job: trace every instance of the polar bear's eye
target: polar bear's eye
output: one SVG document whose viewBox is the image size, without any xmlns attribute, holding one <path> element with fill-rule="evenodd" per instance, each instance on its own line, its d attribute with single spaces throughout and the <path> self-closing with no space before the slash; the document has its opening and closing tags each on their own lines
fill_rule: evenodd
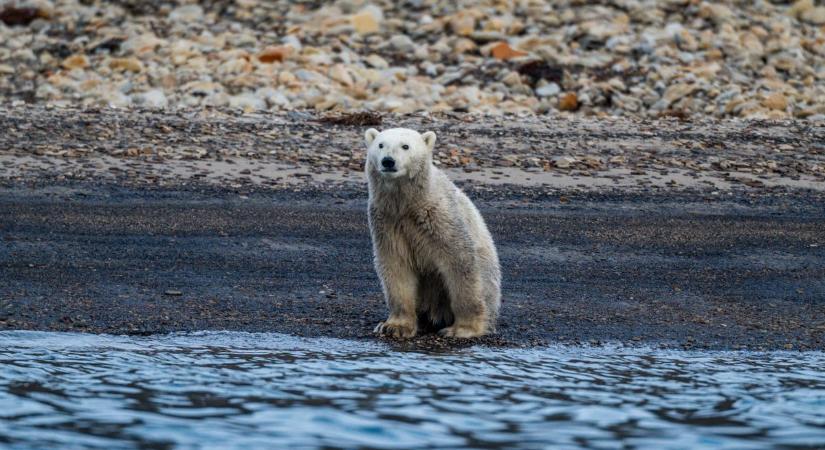
<svg viewBox="0 0 825 450">
<path fill-rule="evenodd" d="M 379 143 L 379 148 L 383 148 L 384 147 L 383 143 Z"/>
<path fill-rule="evenodd" d="M 402 149 L 407 150 L 409 150 L 409 145 L 405 144 L 403 146 L 402 144 Z"/>
</svg>

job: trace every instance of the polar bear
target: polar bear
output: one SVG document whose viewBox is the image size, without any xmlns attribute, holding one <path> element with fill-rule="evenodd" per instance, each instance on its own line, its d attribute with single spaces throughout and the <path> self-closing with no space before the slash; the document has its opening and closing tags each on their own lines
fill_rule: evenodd
<svg viewBox="0 0 825 450">
<path fill-rule="evenodd" d="M 464 338 L 480 336 L 494 331 L 500 305 L 501 276 L 498 255 L 492 238 L 480 213 L 466 195 L 453 184 L 443 172 L 433 165 L 431 156 L 437 136 L 432 132 L 419 133 L 411 129 L 395 128 L 381 132 L 371 128 L 364 133 L 368 149 L 365 167 L 369 190 L 368 218 L 373 246 L 375 268 L 379 276 L 389 311 L 389 317 L 374 328 L 376 333 L 409 339 L 417 334 L 419 327 L 438 330 L 441 335 Z"/>
</svg>

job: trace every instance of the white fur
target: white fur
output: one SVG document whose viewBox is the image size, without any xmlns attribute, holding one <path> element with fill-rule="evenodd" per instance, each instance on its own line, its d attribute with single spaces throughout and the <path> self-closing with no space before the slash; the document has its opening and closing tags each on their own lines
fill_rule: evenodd
<svg viewBox="0 0 825 450">
<path fill-rule="evenodd" d="M 374 129 L 366 130 L 365 139 L 368 147 L 366 169 L 369 186 L 369 222 L 373 243 L 375 264 L 390 312 L 387 320 L 378 324 L 376 332 L 405 338 L 415 336 L 420 325 L 436 328 L 445 336 L 472 337 L 494 331 L 500 305 L 500 290 L 501 278 L 498 258 L 492 238 L 480 214 L 468 197 L 449 180 L 446 175 L 432 164 L 432 153 L 436 140 L 434 132 L 419 133 L 409 129 L 397 128 L 379 132 Z M 395 171 L 386 170 L 380 163 L 385 157 L 395 160 Z"/>
</svg>

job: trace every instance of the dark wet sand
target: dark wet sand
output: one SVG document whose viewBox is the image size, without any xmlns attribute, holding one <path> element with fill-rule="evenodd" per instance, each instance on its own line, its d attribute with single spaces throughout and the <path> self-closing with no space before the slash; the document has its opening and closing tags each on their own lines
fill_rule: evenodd
<svg viewBox="0 0 825 450">
<path fill-rule="evenodd" d="M 6 183 L 0 194 L 0 328 L 144 334 L 189 330 L 236 330 L 281 332 L 299 335 L 373 339 L 372 328 L 386 315 L 381 293 L 372 268 L 363 187 L 339 188 L 333 192 L 315 189 L 239 193 L 218 188 L 146 189 L 107 184 L 51 182 L 40 186 Z M 499 335 L 476 341 L 493 345 L 533 345 L 558 342 L 596 344 L 604 342 L 721 349 L 825 349 L 825 206 L 819 193 L 801 192 L 754 196 L 743 193 L 597 193 L 556 196 L 503 187 L 473 193 L 499 246 L 504 275 L 503 304 Z M 454 345 L 431 335 L 415 340 L 410 347 Z"/>
</svg>

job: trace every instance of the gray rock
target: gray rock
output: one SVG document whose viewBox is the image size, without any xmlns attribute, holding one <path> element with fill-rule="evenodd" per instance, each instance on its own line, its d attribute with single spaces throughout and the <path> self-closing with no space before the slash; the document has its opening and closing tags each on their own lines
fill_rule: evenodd
<svg viewBox="0 0 825 450">
<path fill-rule="evenodd" d="M 172 22 L 198 22 L 203 20 L 204 16 L 204 12 L 202 7 L 198 5 L 183 5 L 171 11 L 168 17 Z"/>
<path fill-rule="evenodd" d="M 560 87 L 555 83 L 551 82 L 540 87 L 535 90 L 536 94 L 540 97 L 549 97 L 557 95 L 560 91 Z"/>
<path fill-rule="evenodd" d="M 133 95 L 133 102 L 138 105 L 149 108 L 160 109 L 166 108 L 168 105 L 168 101 L 163 91 L 156 89 Z"/>
<path fill-rule="evenodd" d="M 560 168 L 568 168 L 579 161 L 575 158 L 570 156 L 560 156 L 558 157 L 554 157 L 552 160 L 554 166 Z"/>
</svg>

